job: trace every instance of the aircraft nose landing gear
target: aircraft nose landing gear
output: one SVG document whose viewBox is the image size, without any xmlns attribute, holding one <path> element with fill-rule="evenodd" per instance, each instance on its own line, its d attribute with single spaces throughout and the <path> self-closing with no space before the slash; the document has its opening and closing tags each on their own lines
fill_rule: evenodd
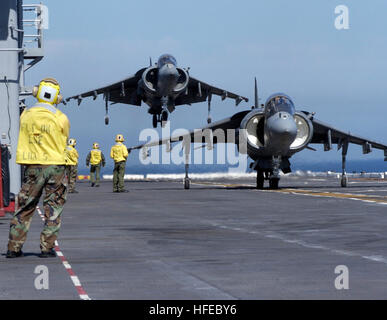
<svg viewBox="0 0 387 320">
<path fill-rule="evenodd" d="M 273 156 L 272 159 L 272 168 L 273 166 L 272 172 L 269 178 L 269 188 L 272 189 L 276 190 L 279 188 L 280 174 L 280 170 L 281 162 L 282 160 L 280 156 Z"/>
<path fill-rule="evenodd" d="M 157 125 L 159 121 L 158 120 L 158 116 L 155 114 L 154 113 L 152 120 L 152 122 L 153 128 L 157 128 Z"/>
<path fill-rule="evenodd" d="M 168 112 L 167 111 L 163 111 L 161 115 L 161 121 L 168 121 Z"/>
<path fill-rule="evenodd" d="M 279 180 L 281 179 L 277 178 L 271 177 L 269 181 L 269 188 L 274 190 L 278 190 L 279 188 Z"/>
<path fill-rule="evenodd" d="M 166 123 L 168 120 L 168 111 L 164 110 L 161 114 L 161 127 L 164 128 Z"/>
<path fill-rule="evenodd" d="M 154 114 L 152 120 L 152 122 L 153 128 L 157 128 L 159 122 L 160 124 L 161 122 L 161 127 L 163 127 L 164 129 L 165 124 L 168 120 L 168 115 L 169 117 L 168 111 L 163 110 L 161 114 Z"/>
</svg>

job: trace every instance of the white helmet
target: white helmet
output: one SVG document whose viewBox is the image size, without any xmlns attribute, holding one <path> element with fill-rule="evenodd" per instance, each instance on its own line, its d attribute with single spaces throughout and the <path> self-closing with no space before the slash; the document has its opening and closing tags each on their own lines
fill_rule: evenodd
<svg viewBox="0 0 387 320">
<path fill-rule="evenodd" d="M 68 145 L 75 147 L 76 145 L 76 139 L 72 138 L 68 140 Z"/>
</svg>

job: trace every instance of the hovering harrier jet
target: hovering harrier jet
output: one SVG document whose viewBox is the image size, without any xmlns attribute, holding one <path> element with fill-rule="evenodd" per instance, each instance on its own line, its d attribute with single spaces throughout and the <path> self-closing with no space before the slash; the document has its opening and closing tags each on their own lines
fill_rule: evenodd
<svg viewBox="0 0 387 320">
<path fill-rule="evenodd" d="M 186 135 L 176 136 L 130 148 L 130 150 L 135 149 L 148 148 L 154 146 L 188 140 L 188 144 L 183 146 L 189 152 L 191 142 L 208 143 L 236 143 L 239 151 L 247 154 L 253 161 L 251 168 L 257 171 L 257 189 L 263 189 L 265 180 L 269 180 L 269 187 L 278 190 L 281 170 L 285 173 L 291 172 L 289 159 L 296 153 L 306 148 L 314 150 L 309 144 L 323 144 L 325 152 L 331 150 L 333 144 L 337 144 L 338 150 L 342 149 L 342 173 L 341 186 L 346 188 L 348 181 L 346 170 L 346 157 L 349 143 L 362 145 L 364 154 L 370 153 L 372 148 L 384 150 L 385 161 L 387 161 L 387 145 L 347 133 L 334 128 L 314 118 L 314 114 L 306 111 L 297 111 L 292 100 L 287 94 L 277 93 L 270 96 L 264 105 L 258 106 L 258 99 L 257 86 L 255 82 L 255 105 L 253 109 L 237 113 L 230 117 L 213 123 L 204 128 L 193 131 Z M 222 134 L 223 139 L 219 139 L 219 135 L 212 135 L 212 141 L 206 141 L 206 135 L 202 134 L 205 130 L 213 132 L 225 132 L 231 129 L 234 133 L 231 139 L 228 134 Z M 186 177 L 184 181 L 185 188 L 189 189 L 188 166 L 186 162 Z M 245 147 L 241 148 L 241 141 Z"/>
<path fill-rule="evenodd" d="M 136 106 L 141 106 L 142 102 L 146 103 L 149 107 L 148 111 L 153 117 L 152 125 L 155 129 L 158 123 L 162 123 L 168 120 L 168 115 L 175 110 L 176 106 L 208 101 L 208 123 L 212 123 L 210 113 L 212 95 L 216 95 L 221 96 L 222 100 L 229 98 L 234 99 L 237 106 L 243 100 L 247 102 L 247 98 L 241 96 L 222 89 L 217 88 L 194 78 L 189 75 L 189 68 L 185 69 L 177 67 L 176 59 L 172 55 L 164 54 L 159 59 L 157 63 L 153 66 L 150 60 L 150 67 L 140 69 L 135 75 L 122 80 L 110 85 L 66 98 L 65 101 L 67 102 L 73 99 L 77 100 L 79 106 L 84 98 L 91 97 L 95 100 L 99 94 L 104 94 L 106 112 L 105 121 L 106 126 L 109 122 L 108 112 L 109 102 L 128 104 Z"/>
</svg>

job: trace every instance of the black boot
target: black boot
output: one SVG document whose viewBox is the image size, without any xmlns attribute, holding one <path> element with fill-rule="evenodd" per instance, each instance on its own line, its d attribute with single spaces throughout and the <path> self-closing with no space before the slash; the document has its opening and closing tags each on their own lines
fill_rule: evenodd
<svg viewBox="0 0 387 320">
<path fill-rule="evenodd" d="M 57 256 L 55 250 L 53 249 L 48 250 L 50 251 L 42 251 L 40 255 L 38 256 L 41 258 L 46 258 L 55 257 Z"/>
<path fill-rule="evenodd" d="M 14 258 L 23 257 L 24 255 L 22 251 L 18 251 L 18 252 L 8 250 L 6 256 L 6 258 Z"/>
</svg>

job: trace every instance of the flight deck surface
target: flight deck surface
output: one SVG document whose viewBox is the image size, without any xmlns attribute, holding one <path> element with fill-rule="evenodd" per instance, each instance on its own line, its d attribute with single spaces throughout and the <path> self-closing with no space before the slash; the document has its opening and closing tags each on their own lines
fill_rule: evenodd
<svg viewBox="0 0 387 320">
<path fill-rule="evenodd" d="M 36 212 L 24 248 L 25 258 L 5 259 L 10 217 L 0 218 L 0 245 L 2 252 L 0 259 L 0 299 L 167 299 L 387 299 L 387 179 L 350 179 L 348 188 L 341 188 L 339 179 L 329 177 L 283 177 L 279 190 L 255 190 L 255 180 L 208 180 L 192 181 L 191 190 L 184 190 L 182 182 L 164 181 L 125 182 L 129 193 L 112 193 L 112 182 L 104 181 L 99 188 L 91 188 L 87 182 L 76 183 L 79 194 L 69 194 L 63 215 L 57 250 L 61 256 L 47 259 L 39 258 L 39 237 L 42 227 L 42 220 Z M 35 285 L 38 274 L 36 266 L 47 266 L 49 277 L 49 289 L 38 290 Z M 337 290 L 335 280 L 341 273 L 335 273 L 336 266 L 346 266 L 348 270 L 348 289 Z"/>
</svg>

